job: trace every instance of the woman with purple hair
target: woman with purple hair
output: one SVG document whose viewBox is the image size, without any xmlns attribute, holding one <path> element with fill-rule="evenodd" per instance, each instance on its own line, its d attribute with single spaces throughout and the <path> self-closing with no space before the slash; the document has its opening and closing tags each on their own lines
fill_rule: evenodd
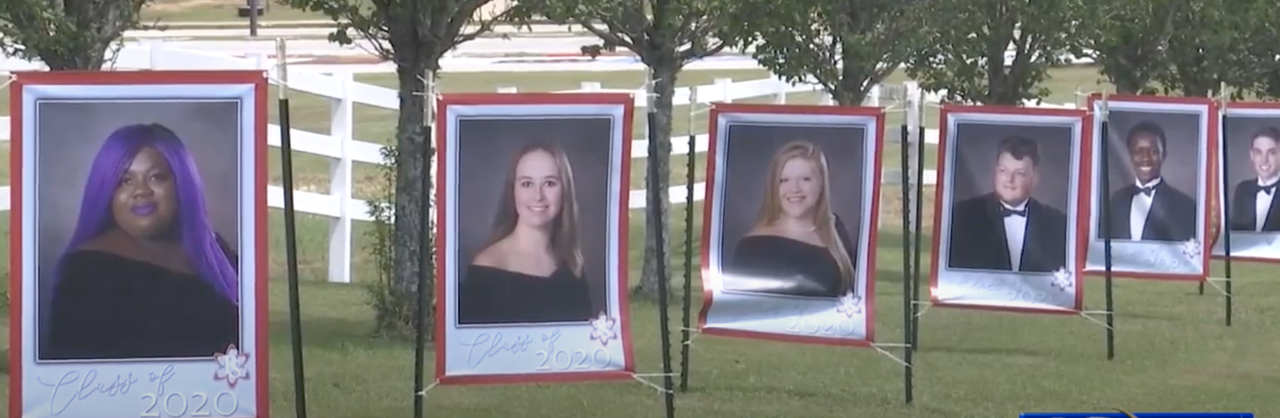
<svg viewBox="0 0 1280 418">
<path fill-rule="evenodd" d="M 195 163 L 181 140 L 173 131 L 159 124 L 136 124 L 119 128 L 108 136 L 94 159 L 86 183 L 75 231 L 56 265 L 48 332 L 41 351 L 44 360 L 210 357 L 239 342 L 239 281 L 237 256 L 213 230 L 207 215 L 204 188 Z"/>
</svg>

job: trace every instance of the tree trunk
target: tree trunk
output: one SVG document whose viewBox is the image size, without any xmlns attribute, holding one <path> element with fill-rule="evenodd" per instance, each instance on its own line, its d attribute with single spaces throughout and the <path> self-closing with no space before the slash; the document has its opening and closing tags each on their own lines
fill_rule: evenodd
<svg viewBox="0 0 1280 418">
<path fill-rule="evenodd" d="M 1117 48 L 1112 48 L 1104 54 L 1098 55 L 1097 60 L 1102 66 L 1102 72 L 1116 88 L 1117 94 L 1128 95 L 1142 94 L 1148 88 L 1154 77 L 1154 72 L 1159 69 L 1151 64 L 1157 60 L 1155 56 L 1158 46 L 1152 45 L 1130 45 Z M 1133 42 L 1141 42 L 1139 39 Z"/>
<path fill-rule="evenodd" d="M 424 206 L 424 195 L 426 182 L 430 181 L 430 162 L 429 153 L 432 148 L 428 142 L 424 112 L 427 98 L 425 84 L 421 78 L 430 67 L 419 60 L 398 60 L 397 73 L 399 84 L 399 113 L 396 136 L 396 172 L 394 210 L 394 240 L 395 248 L 393 259 L 394 280 L 403 288 L 409 290 L 416 289 L 417 278 L 422 274 L 421 265 L 425 252 L 423 245 L 426 237 L 421 234 L 423 223 L 427 222 L 428 208 Z"/>
<path fill-rule="evenodd" d="M 661 248 L 665 259 L 671 258 L 669 204 L 670 167 L 669 163 L 672 146 L 670 141 L 672 128 L 672 112 L 674 93 L 679 66 L 673 62 L 655 65 L 652 74 L 656 97 L 652 110 L 656 111 L 653 125 L 649 127 L 651 138 L 656 137 L 657 152 L 648 156 L 647 163 L 655 165 L 659 174 L 656 179 L 649 178 L 649 171 L 646 172 L 646 227 L 644 253 L 641 280 L 633 293 L 640 296 L 654 297 L 658 295 L 659 272 L 658 267 L 659 246 L 656 239 L 659 231 L 665 233 L 666 237 Z M 669 281 L 670 263 L 663 275 Z"/>
<path fill-rule="evenodd" d="M 842 62 L 840 79 L 837 83 L 837 89 L 833 92 L 829 92 L 832 96 L 834 102 L 839 106 L 861 106 L 865 101 L 868 90 L 865 85 L 870 75 L 861 73 L 862 68 L 857 61 L 853 53 L 843 53 L 841 57 Z M 849 51 L 851 47 L 845 46 L 842 50 Z M 870 70 L 874 71 L 874 67 Z"/>
<path fill-rule="evenodd" d="M 1021 67 L 1027 65 L 1023 60 L 1017 59 L 1025 52 L 1019 51 L 1012 63 L 1007 69 L 1005 65 L 1005 53 L 1012 38 L 1012 33 L 1008 36 L 993 36 L 988 45 L 986 66 L 987 94 L 982 104 L 993 105 L 1008 105 L 1015 106 L 1019 104 L 1019 96 L 1016 86 L 1019 81 L 1012 74 L 1026 74 Z"/>
<path fill-rule="evenodd" d="M 100 71 L 105 64 L 108 45 L 90 45 L 76 44 L 77 48 L 69 48 L 72 50 L 63 50 L 44 52 L 40 54 L 41 61 L 52 71 Z"/>
</svg>

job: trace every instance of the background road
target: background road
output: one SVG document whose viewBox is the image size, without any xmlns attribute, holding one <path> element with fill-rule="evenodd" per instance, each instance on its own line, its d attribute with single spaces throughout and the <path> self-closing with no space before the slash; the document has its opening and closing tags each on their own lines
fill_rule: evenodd
<svg viewBox="0 0 1280 418">
<path fill-rule="evenodd" d="M 593 37 L 574 36 L 570 37 L 511 38 L 506 40 L 499 38 L 483 38 L 464 43 L 450 53 L 454 56 L 495 55 L 537 55 L 579 53 L 582 46 L 598 44 L 600 39 Z M 275 51 L 275 38 L 244 40 L 212 40 L 187 37 L 177 38 L 152 38 L 144 40 L 127 41 L 126 44 L 138 44 L 150 42 L 161 42 L 167 47 L 196 50 L 233 55 L 265 54 L 272 55 Z M 368 55 L 367 51 L 372 50 L 372 42 L 365 40 L 358 40 L 353 45 L 341 46 L 323 39 L 289 39 L 287 43 L 289 54 L 309 55 Z"/>
</svg>

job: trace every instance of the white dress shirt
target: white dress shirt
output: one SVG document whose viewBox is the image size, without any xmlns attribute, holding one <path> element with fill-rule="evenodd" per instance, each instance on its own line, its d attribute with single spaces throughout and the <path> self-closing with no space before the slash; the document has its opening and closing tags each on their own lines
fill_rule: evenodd
<svg viewBox="0 0 1280 418">
<path fill-rule="evenodd" d="M 1027 216 L 1010 215 L 1003 217 L 1003 222 L 1005 233 L 1005 238 L 1011 264 L 1012 271 L 1019 271 L 1025 238 L 1025 233 L 1027 222 Z M 1000 201 L 1001 206 L 1007 209 L 1017 211 L 1026 211 L 1027 207 L 1027 202 L 1025 201 L 1017 205 L 1012 206 Z"/>
<path fill-rule="evenodd" d="M 1261 232 L 1269 215 L 1270 208 L 1275 195 L 1276 189 L 1272 189 L 1270 193 L 1261 189 L 1256 192 L 1255 205 L 1255 231 Z M 1259 188 L 1275 185 L 1280 178 L 1274 178 L 1270 179 L 1258 179 L 1258 184 Z"/>
<path fill-rule="evenodd" d="M 1152 188 L 1152 192 L 1150 195 L 1140 192 L 1135 194 L 1132 199 L 1129 216 L 1130 240 L 1141 240 L 1145 229 L 1145 224 L 1151 208 L 1155 192 L 1154 188 L 1162 182 L 1162 178 L 1157 178 L 1145 184 L 1140 182 L 1136 183 L 1139 188 Z"/>
</svg>

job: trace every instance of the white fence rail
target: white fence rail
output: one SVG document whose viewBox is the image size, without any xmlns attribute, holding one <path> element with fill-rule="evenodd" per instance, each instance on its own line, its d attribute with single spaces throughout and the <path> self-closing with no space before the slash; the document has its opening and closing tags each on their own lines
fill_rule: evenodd
<svg viewBox="0 0 1280 418">
<path fill-rule="evenodd" d="M 354 105 L 359 104 L 390 110 L 398 109 L 397 92 L 392 89 L 356 82 L 352 73 L 318 73 L 293 68 L 289 74 L 288 88 L 326 98 L 329 102 L 331 114 L 328 134 L 292 129 L 293 151 L 321 156 L 330 160 L 328 193 L 295 190 L 295 206 L 299 212 L 323 216 L 330 219 L 328 277 L 329 282 L 349 283 L 352 279 L 352 221 L 371 221 L 365 202 L 352 196 L 352 172 L 354 163 L 381 164 L 381 144 L 359 140 L 354 137 Z M 267 71 L 272 84 L 277 84 L 272 61 L 263 56 L 237 58 L 197 51 L 167 48 L 161 43 L 128 46 L 121 50 L 113 67 L 118 70 L 233 70 L 256 69 Z M 713 84 L 677 89 L 675 105 L 704 104 L 770 97 L 773 103 L 786 103 L 788 94 L 821 91 L 813 85 L 795 85 L 776 79 L 766 79 L 738 82 L 728 79 L 717 79 Z M 0 71 L 34 70 L 42 67 L 38 64 L 4 58 L 0 63 Z M 283 188 L 268 186 L 268 206 L 276 208 L 283 207 Z M 672 139 L 673 155 L 688 154 L 688 137 L 679 136 Z M 677 185 L 668 190 L 672 203 L 683 203 L 686 198 L 685 185 Z M 647 140 L 637 140 L 633 145 L 632 158 L 647 158 Z M 643 208 L 645 202 L 643 190 L 632 190 L 630 208 Z M 580 89 L 562 93 L 607 91 L 597 82 L 583 82 Z M 10 209 L 9 186 L 0 187 L 0 212 Z M 269 128 L 268 144 L 273 147 L 280 147 L 279 127 L 273 124 Z M 9 117 L 1 117 L 0 122 L 0 141 L 9 141 Z M 706 152 L 709 138 L 704 134 L 695 137 L 695 152 Z M 897 183 L 900 175 L 898 170 L 886 170 L 884 178 L 887 183 Z M 926 130 L 926 143 L 937 144 L 937 130 Z M 705 189 L 705 183 L 696 183 L 694 200 L 701 200 Z M 924 184 L 934 184 L 937 174 L 928 169 L 923 179 Z M 879 105 L 880 90 L 877 86 L 868 105 Z M 926 94 L 923 101 L 937 103 L 939 94 Z M 646 106 L 643 94 L 637 94 L 636 107 Z M 514 88 L 499 87 L 498 92 L 515 92 Z M 825 104 L 830 104 L 830 97 L 823 95 Z"/>
</svg>

